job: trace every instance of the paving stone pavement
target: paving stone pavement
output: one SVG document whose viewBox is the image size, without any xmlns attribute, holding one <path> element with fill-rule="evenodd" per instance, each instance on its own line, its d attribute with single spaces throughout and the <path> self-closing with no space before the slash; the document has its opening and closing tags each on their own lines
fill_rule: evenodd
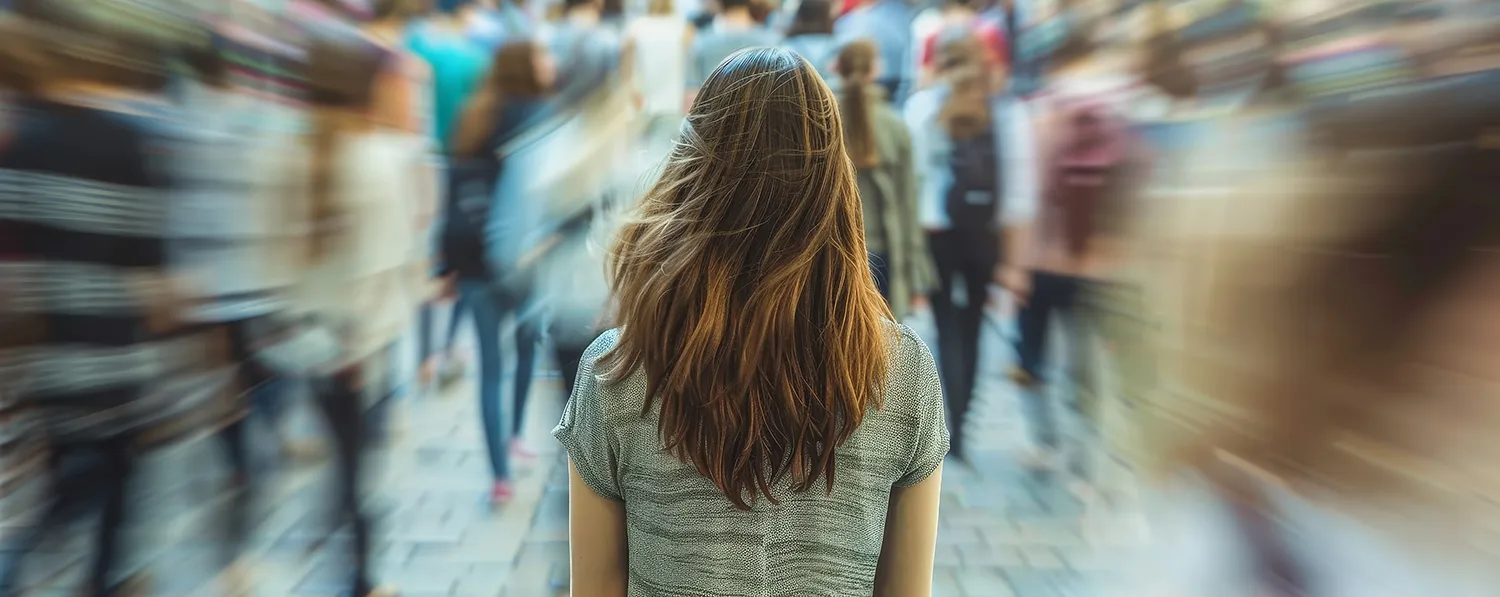
<svg viewBox="0 0 1500 597">
<path fill-rule="evenodd" d="M 540 457 L 519 467 L 514 502 L 495 512 L 484 503 L 489 476 L 471 378 L 436 397 L 402 401 L 397 427 L 401 430 L 379 454 L 371 510 L 378 516 L 375 568 L 379 579 L 400 588 L 404 597 L 504 597 L 567 595 L 567 494 L 565 461 L 548 432 L 560 413 L 562 398 L 557 377 L 544 374 L 535 382 L 524 435 Z M 1014 457 L 1028 445 L 1017 390 L 1004 380 L 1007 346 L 998 325 L 987 327 L 980 384 L 968 430 L 971 445 L 970 466 L 951 461 L 945 472 L 934 584 L 937 597 L 1092 597 L 1089 581 L 1109 572 L 1112 555 L 1131 546 L 1130 537 L 1102 538 L 1086 524 L 1086 508 L 1060 479 L 1040 479 L 1021 469 Z M 207 439 L 154 456 L 140 485 L 139 545 L 152 546 L 138 558 L 156 577 L 156 595 L 222 595 L 209 581 L 216 567 L 215 486 L 221 480 L 218 447 Z M 327 534 L 325 467 L 285 469 L 262 497 L 253 542 L 257 597 L 333 596 L 339 588 L 338 567 L 327 549 L 311 550 L 313 540 Z M 80 568 L 76 548 L 53 545 L 43 567 L 61 571 L 39 596 L 63 596 Z M 1098 453 L 1094 458 L 1109 463 L 1110 455 Z"/>
</svg>

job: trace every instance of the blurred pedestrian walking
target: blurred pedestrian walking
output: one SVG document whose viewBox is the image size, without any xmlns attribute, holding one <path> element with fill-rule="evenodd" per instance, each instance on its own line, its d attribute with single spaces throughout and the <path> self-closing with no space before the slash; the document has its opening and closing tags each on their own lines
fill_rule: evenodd
<svg viewBox="0 0 1500 597">
<path fill-rule="evenodd" d="M 1026 155 L 1028 139 L 1016 139 L 1030 131 L 1029 124 L 1017 127 L 1011 115 L 1016 105 L 996 92 L 996 78 L 980 42 L 970 35 L 951 38 L 938 49 L 938 83 L 911 96 L 903 110 L 912 135 L 916 167 L 922 182 L 920 214 L 938 277 L 931 296 L 955 456 L 965 457 L 964 424 L 976 383 L 981 330 L 989 297 L 988 287 L 1000 258 L 1001 241 L 1000 230 L 1016 194 L 1028 193 L 1028 174 L 1010 166 L 1013 157 Z"/>
<path fill-rule="evenodd" d="M 142 454 L 155 446 L 231 423 L 241 417 L 223 326 L 190 326 L 184 302 L 195 297 L 174 274 L 168 244 L 176 187 L 171 167 L 183 148 L 179 114 L 166 100 L 168 53 L 181 41 L 170 34 L 187 23 L 164 18 L 142 26 L 138 6 L 95 7 L 82 2 L 25 0 L 14 5 L 19 26 L 2 41 L 22 63 L 10 65 L 10 84 L 18 86 L 6 143 L 0 149 L 0 227 L 8 232 L 4 272 L 8 311 L 31 318 L 35 340 L 7 353 L 0 365 L 8 380 L 0 420 L 35 422 L 27 427 L 50 451 L 51 495 L 38 520 L 11 539 L 0 566 L 0 595 L 17 595 L 28 558 L 41 540 L 61 532 L 72 510 L 98 511 L 89 542 L 93 549 L 81 593 L 91 596 L 144 595 L 150 590 L 144 573 L 127 571 L 133 552 L 123 531 L 131 515 L 130 493 Z"/>
<path fill-rule="evenodd" d="M 831 85 L 839 80 L 834 66 L 839 46 L 833 34 L 833 8 L 829 0 L 803 0 L 798 6 L 791 24 L 785 34 L 782 46 L 809 61 Z"/>
<path fill-rule="evenodd" d="M 858 39 L 872 40 L 880 50 L 880 71 L 878 83 L 886 88 L 887 98 L 898 105 L 904 101 L 913 77 L 911 58 L 913 54 L 912 27 L 913 15 L 905 0 L 860 0 L 855 8 L 847 12 L 835 22 L 835 33 L 841 44 Z"/>
<path fill-rule="evenodd" d="M 486 81 L 466 107 L 457 128 L 449 177 L 449 191 L 442 245 L 443 260 L 456 279 L 458 295 L 473 313 L 478 341 L 480 412 L 494 480 L 489 497 L 494 505 L 503 505 L 513 497 L 510 460 L 512 455 L 525 455 L 521 435 L 537 340 L 534 333 L 517 332 L 518 371 L 512 408 L 505 408 L 502 399 L 502 374 L 501 327 L 507 315 L 517 315 L 531 303 L 528 296 L 516 295 L 498 287 L 491 264 L 487 262 L 486 231 L 496 200 L 496 184 L 506 164 L 501 154 L 506 145 L 542 123 L 555 76 L 550 56 L 539 42 L 515 39 L 499 48 Z M 530 197 L 525 201 L 540 201 L 544 198 Z M 534 330 L 535 324 L 520 324 Z"/>
<path fill-rule="evenodd" d="M 900 115 L 884 100 L 885 89 L 875 83 L 878 52 L 872 41 L 859 40 L 846 45 L 837 55 L 835 67 L 839 75 L 838 99 L 844 127 L 845 146 L 854 165 L 862 203 L 866 245 L 877 285 L 899 322 L 910 315 L 915 304 L 925 303 L 927 294 L 935 287 L 937 280 L 918 213 L 918 193 L 910 134 Z"/>
<path fill-rule="evenodd" d="M 755 21 L 750 9 L 750 0 L 719 0 L 720 10 L 709 28 L 699 33 L 694 42 L 688 73 L 687 85 L 690 93 L 695 93 L 711 73 L 730 55 L 742 49 L 776 45 L 781 37 L 774 31 Z"/>
</svg>

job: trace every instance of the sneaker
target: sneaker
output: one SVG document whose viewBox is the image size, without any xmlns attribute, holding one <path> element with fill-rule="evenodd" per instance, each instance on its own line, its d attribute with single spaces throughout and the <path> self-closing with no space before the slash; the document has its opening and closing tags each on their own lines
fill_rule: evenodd
<svg viewBox="0 0 1500 597">
<path fill-rule="evenodd" d="M 495 481 L 490 494 L 490 502 L 492 506 L 502 506 L 509 503 L 514 498 L 514 490 L 509 480 Z"/>
</svg>

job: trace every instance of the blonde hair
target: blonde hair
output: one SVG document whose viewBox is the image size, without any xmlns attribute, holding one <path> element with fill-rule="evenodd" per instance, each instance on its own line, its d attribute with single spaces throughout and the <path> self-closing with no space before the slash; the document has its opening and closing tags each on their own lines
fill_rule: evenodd
<svg viewBox="0 0 1500 597">
<path fill-rule="evenodd" d="M 660 405 L 659 431 L 667 451 L 698 468 L 737 508 L 746 509 L 760 495 L 775 503 L 771 486 L 789 482 L 794 491 L 808 492 L 821 478 L 831 492 L 835 478 L 835 451 L 861 423 L 866 410 L 882 403 L 890 343 L 897 341 L 890 313 L 870 274 L 855 172 L 845 152 L 836 98 L 808 62 L 781 48 L 756 48 L 733 54 L 708 77 L 661 175 L 620 230 L 609 266 L 621 335 L 618 345 L 600 361 L 605 379 L 617 381 L 637 372 L 645 374 L 648 396 L 645 413 Z"/>
</svg>

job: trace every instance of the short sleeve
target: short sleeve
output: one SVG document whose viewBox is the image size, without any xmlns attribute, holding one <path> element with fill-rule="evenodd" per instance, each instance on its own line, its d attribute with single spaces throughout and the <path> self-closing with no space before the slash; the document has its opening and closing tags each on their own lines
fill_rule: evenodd
<svg viewBox="0 0 1500 597">
<path fill-rule="evenodd" d="M 894 487 L 909 487 L 924 481 L 941 465 L 949 450 L 949 431 L 947 427 L 942 388 L 935 360 L 926 345 L 908 328 L 902 326 L 903 336 L 897 354 L 898 375 L 910 376 L 910 379 L 893 384 L 893 388 L 914 392 L 913 396 L 901 397 L 912 401 L 915 418 L 912 456 L 902 476 L 894 483 Z"/>
<path fill-rule="evenodd" d="M 602 497 L 617 502 L 624 502 L 618 483 L 617 441 L 605 408 L 607 401 L 601 393 L 601 385 L 596 378 L 596 362 L 614 346 L 618 338 L 618 331 L 612 330 L 602 335 L 592 343 L 581 359 L 573 391 L 565 407 L 559 423 L 551 433 L 564 447 L 574 468 L 589 487 Z"/>
</svg>

